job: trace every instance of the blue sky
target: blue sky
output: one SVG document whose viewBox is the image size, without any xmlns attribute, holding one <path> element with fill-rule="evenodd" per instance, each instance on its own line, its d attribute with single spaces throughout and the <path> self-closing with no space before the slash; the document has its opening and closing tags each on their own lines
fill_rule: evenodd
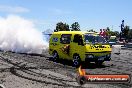
<svg viewBox="0 0 132 88">
<path fill-rule="evenodd" d="M 14 14 L 25 18 L 31 20 L 35 22 L 36 27 L 38 27 L 38 30 L 41 31 L 48 29 L 55 29 L 55 27 L 56 23 L 61 21 L 66 23 L 71 24 L 76 21 L 79 22 L 81 29 L 82 30 L 86 30 L 93 29 L 99 31 L 100 28 L 104 28 L 109 27 L 114 29 L 112 30 L 116 30 L 119 31 L 120 29 L 120 25 L 123 18 L 125 21 L 125 25 L 129 25 L 131 29 L 132 25 L 132 5 L 132 0 L 1 0 L 0 3 L 0 16 L 5 17 L 10 14 Z"/>
</svg>

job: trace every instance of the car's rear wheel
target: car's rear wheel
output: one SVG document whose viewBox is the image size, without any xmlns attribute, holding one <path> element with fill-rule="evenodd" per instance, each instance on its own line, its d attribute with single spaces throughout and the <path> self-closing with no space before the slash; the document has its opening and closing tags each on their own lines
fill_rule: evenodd
<svg viewBox="0 0 132 88">
<path fill-rule="evenodd" d="M 53 61 L 57 61 L 59 59 L 59 55 L 58 55 L 57 51 L 53 51 L 52 55 L 52 59 Z"/>
<path fill-rule="evenodd" d="M 97 61 L 94 63 L 98 66 L 101 66 L 102 65 L 104 61 Z"/>
<path fill-rule="evenodd" d="M 73 64 L 75 67 L 79 67 L 81 65 L 81 61 L 80 56 L 76 54 L 76 55 L 73 56 Z"/>
</svg>

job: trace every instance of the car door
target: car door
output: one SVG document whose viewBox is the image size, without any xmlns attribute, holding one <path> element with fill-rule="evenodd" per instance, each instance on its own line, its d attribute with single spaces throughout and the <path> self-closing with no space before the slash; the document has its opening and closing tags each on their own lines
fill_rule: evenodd
<svg viewBox="0 0 132 88">
<path fill-rule="evenodd" d="M 85 50 L 85 46 L 83 40 L 83 36 L 79 34 L 75 34 L 73 38 L 73 40 L 70 44 L 70 52 L 72 54 L 70 54 L 72 58 L 75 53 L 79 54 L 80 58 L 84 58 Z"/>
<path fill-rule="evenodd" d="M 70 47 L 71 35 L 72 34 L 62 34 L 60 40 L 60 44 L 59 49 L 60 47 L 59 51 L 60 53 L 60 57 L 65 59 L 69 59 L 70 55 L 69 56 L 70 52 L 69 54 Z"/>
</svg>

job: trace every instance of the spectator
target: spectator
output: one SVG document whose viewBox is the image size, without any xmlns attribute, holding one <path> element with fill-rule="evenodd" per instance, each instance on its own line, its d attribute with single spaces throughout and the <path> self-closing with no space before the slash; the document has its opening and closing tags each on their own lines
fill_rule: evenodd
<svg viewBox="0 0 132 88">
<path fill-rule="evenodd" d="M 110 38 L 109 32 L 110 31 L 106 30 L 106 40 L 109 40 Z"/>
<path fill-rule="evenodd" d="M 103 29 L 103 37 L 106 37 L 107 35 L 106 31 L 107 30 Z"/>
<path fill-rule="evenodd" d="M 101 28 L 100 31 L 99 35 L 102 36 L 103 36 L 103 32 Z"/>
</svg>

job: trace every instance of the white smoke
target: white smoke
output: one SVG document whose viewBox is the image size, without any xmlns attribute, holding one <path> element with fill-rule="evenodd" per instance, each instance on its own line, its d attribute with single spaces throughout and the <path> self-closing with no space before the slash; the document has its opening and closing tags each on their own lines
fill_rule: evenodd
<svg viewBox="0 0 132 88">
<path fill-rule="evenodd" d="M 17 52 L 22 53 L 34 53 L 41 54 L 43 49 L 46 49 L 48 47 L 48 43 L 43 40 L 43 38 L 42 33 L 37 30 L 34 26 L 33 22 L 29 20 L 23 18 L 19 16 L 14 15 L 10 15 L 8 16 L 4 18 L 5 17 L 0 17 L 0 50 L 9 51 Z"/>
</svg>

